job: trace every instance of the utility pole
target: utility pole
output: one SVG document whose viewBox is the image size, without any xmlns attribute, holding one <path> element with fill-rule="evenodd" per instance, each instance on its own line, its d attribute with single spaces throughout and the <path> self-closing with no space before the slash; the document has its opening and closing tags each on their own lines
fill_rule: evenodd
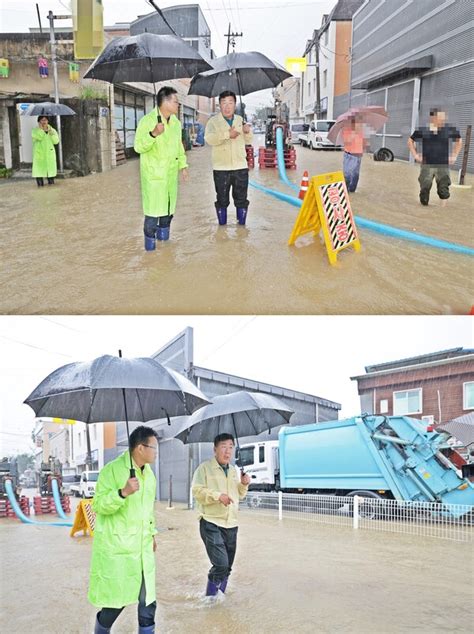
<svg viewBox="0 0 474 634">
<path fill-rule="evenodd" d="M 50 26 L 50 35 L 51 53 L 53 69 L 53 79 L 54 85 L 55 103 L 59 105 L 59 88 L 58 83 L 57 60 L 56 43 L 54 29 L 54 16 L 52 11 L 50 10 L 48 14 L 48 18 Z M 62 147 L 61 124 L 61 117 L 57 114 L 57 130 L 59 138 L 59 171 L 63 173 L 63 156 Z"/>
<path fill-rule="evenodd" d="M 231 32 L 231 23 L 229 23 L 228 28 L 228 33 L 223 36 L 227 38 L 227 54 L 229 54 L 230 45 L 232 44 L 233 49 L 235 49 L 236 41 L 235 43 L 235 38 L 237 37 L 241 37 L 243 36 L 243 32 L 238 33 L 236 32 Z"/>
<path fill-rule="evenodd" d="M 316 100 L 314 114 L 315 112 L 315 118 L 319 120 L 321 112 L 320 109 L 320 76 L 319 53 L 319 30 L 315 42 L 315 54 L 316 76 Z"/>
</svg>

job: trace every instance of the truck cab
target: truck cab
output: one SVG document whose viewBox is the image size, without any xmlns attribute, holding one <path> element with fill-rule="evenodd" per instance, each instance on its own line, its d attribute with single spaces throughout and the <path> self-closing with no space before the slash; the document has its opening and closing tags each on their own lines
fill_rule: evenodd
<svg viewBox="0 0 474 634">
<path fill-rule="evenodd" d="M 70 487 L 70 492 L 74 494 L 76 497 L 89 498 L 94 497 L 97 480 L 99 475 L 99 471 L 83 471 L 80 477 L 80 481 L 76 484 L 72 484 Z"/>
<path fill-rule="evenodd" d="M 300 135 L 299 137 L 301 145 L 308 147 L 313 150 L 322 149 L 342 149 L 342 146 L 335 146 L 328 138 L 328 134 L 330 130 L 335 123 L 335 120 L 322 120 L 315 119 L 310 123 L 308 132 Z"/>
<path fill-rule="evenodd" d="M 238 456 L 236 460 L 236 464 L 244 469 L 251 479 L 249 490 L 269 491 L 274 491 L 278 484 L 279 461 L 278 454 L 278 441 L 267 441 L 242 445 Z"/>
</svg>

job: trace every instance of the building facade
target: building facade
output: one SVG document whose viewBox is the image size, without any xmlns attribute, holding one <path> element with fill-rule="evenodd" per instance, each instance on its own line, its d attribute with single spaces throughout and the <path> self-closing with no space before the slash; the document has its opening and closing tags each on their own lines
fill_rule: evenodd
<svg viewBox="0 0 474 634">
<path fill-rule="evenodd" d="M 331 119 L 336 116 L 335 102 L 340 96 L 348 93 L 350 81 L 351 43 L 352 33 L 352 16 L 361 6 L 364 0 L 339 0 L 329 15 L 324 15 L 319 29 L 314 31 L 312 38 L 308 41 L 303 55 L 306 59 L 308 69 L 302 74 L 301 83 L 301 109 L 307 122 L 316 117 L 318 95 L 316 65 L 319 64 L 319 110 L 321 119 Z"/>
<path fill-rule="evenodd" d="M 474 350 L 459 348 L 448 350 L 365 367 L 366 374 L 350 378 L 357 382 L 362 412 L 373 414 L 398 415 L 406 415 L 425 421 L 429 426 L 448 422 L 464 414 L 474 411 Z"/>
<path fill-rule="evenodd" d="M 459 128 L 464 140 L 468 123 L 472 125 L 474 100 L 473 82 L 474 72 L 474 3 L 460 0 L 440 0 L 404 1 L 366 0 L 353 17 L 351 87 L 349 94 L 337 98 L 335 113 L 339 114 L 347 109 L 348 105 L 375 105 L 385 107 L 390 117 L 384 129 L 372 139 L 372 151 L 386 146 L 393 151 L 396 158 L 407 160 L 410 156 L 407 146 L 408 137 L 418 125 L 427 125 L 430 107 L 444 108 L 448 113 L 448 121 Z M 467 171 L 474 171 L 474 158 L 471 153 Z M 453 168 L 460 169 L 462 161 L 462 152 Z"/>
</svg>

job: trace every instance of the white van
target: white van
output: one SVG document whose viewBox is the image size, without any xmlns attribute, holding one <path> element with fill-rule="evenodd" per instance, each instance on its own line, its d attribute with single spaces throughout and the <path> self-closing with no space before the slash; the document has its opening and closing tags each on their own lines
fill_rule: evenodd
<svg viewBox="0 0 474 634">
<path fill-rule="evenodd" d="M 300 144 L 300 135 L 309 131 L 310 124 L 302 122 L 294 123 L 296 122 L 290 122 L 289 141 L 293 144 Z"/>
<path fill-rule="evenodd" d="M 316 120 L 311 121 L 307 134 L 300 135 L 300 142 L 304 147 L 308 147 L 313 150 L 320 149 L 344 149 L 341 145 L 335 146 L 327 137 L 328 133 L 334 124 L 336 120 Z"/>
</svg>

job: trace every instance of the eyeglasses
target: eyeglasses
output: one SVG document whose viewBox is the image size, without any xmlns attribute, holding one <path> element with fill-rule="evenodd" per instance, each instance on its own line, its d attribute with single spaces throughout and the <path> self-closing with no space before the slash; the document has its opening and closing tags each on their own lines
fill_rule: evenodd
<svg viewBox="0 0 474 634">
<path fill-rule="evenodd" d="M 158 448 L 158 446 L 156 445 L 149 445 L 144 443 L 140 443 L 144 446 L 155 450 L 156 452 Z"/>
</svg>

